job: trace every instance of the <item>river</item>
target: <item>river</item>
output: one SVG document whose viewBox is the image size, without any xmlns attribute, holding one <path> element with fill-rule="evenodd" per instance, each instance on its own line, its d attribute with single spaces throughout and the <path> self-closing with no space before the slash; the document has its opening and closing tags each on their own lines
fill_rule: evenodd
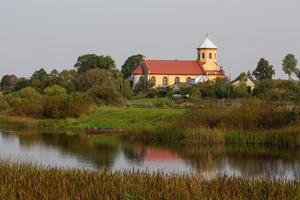
<svg viewBox="0 0 300 200">
<path fill-rule="evenodd" d="M 133 170 L 159 171 L 167 173 L 179 173 L 198 174 L 209 177 L 221 174 L 232 176 L 239 176 L 249 178 L 257 178 L 261 177 L 270 179 L 295 180 L 300 181 L 300 149 L 287 149 L 271 147 L 251 146 L 197 145 L 146 144 L 125 142 L 113 137 L 104 136 L 92 137 L 88 137 L 83 134 L 81 135 L 38 133 L 29 131 L 12 131 L 8 132 L 4 131 L 0 131 L 0 158 L 15 161 L 32 163 L 44 166 L 66 168 L 75 168 L 96 170 L 100 169 L 121 170 Z"/>
</svg>

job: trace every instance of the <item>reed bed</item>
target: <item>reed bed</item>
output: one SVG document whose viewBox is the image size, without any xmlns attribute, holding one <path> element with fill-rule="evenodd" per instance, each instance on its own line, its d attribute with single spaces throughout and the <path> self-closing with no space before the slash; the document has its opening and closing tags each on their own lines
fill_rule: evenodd
<svg viewBox="0 0 300 200">
<path fill-rule="evenodd" d="M 228 199 L 232 200 L 239 199 L 250 199 L 254 200 L 261 199 L 300 199 L 300 186 L 299 182 L 261 179 L 250 179 L 221 176 L 209 179 L 194 175 L 193 176 L 183 175 L 170 175 L 159 172 L 152 173 L 133 171 L 128 172 L 94 171 L 41 168 L 30 165 L 18 164 L 13 164 L 5 162 L 0 162 L 0 199 L 98 199 L 116 199 L 120 200 L 135 199 L 215 199 Z"/>
</svg>

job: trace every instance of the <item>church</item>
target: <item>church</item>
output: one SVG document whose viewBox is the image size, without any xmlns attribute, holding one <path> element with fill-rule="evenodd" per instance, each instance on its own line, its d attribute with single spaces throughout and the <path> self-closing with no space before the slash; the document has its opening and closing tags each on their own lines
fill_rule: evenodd
<svg viewBox="0 0 300 200">
<path fill-rule="evenodd" d="M 133 87 L 143 78 L 145 78 L 149 81 L 156 87 L 166 87 L 171 86 L 178 83 L 186 83 L 193 84 L 209 80 L 213 80 L 219 77 L 224 77 L 225 75 L 222 67 L 218 63 L 218 49 L 216 45 L 207 37 L 201 45 L 197 49 L 197 60 L 155 60 L 144 58 L 139 66 L 134 70 L 130 79 Z"/>
</svg>

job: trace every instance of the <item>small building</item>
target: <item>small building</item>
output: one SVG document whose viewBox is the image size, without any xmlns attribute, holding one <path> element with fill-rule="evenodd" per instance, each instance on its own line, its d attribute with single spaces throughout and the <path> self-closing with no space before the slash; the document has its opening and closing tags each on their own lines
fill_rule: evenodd
<svg viewBox="0 0 300 200">
<path fill-rule="evenodd" d="M 143 78 L 149 81 L 156 87 L 168 87 L 178 83 L 186 83 L 193 84 L 209 80 L 213 80 L 219 77 L 224 77 L 225 75 L 222 67 L 218 63 L 217 57 L 218 49 L 216 45 L 207 37 L 202 44 L 197 49 L 197 60 L 155 60 L 144 58 L 140 65 L 135 69 L 130 78 L 131 85 L 134 86 Z"/>
<path fill-rule="evenodd" d="M 241 73 L 237 78 L 232 81 L 231 80 L 231 85 L 233 86 L 237 86 L 244 83 L 244 84 L 250 89 L 248 90 L 252 92 L 255 87 L 256 83 L 256 82 L 252 77 L 250 74 L 251 73 Z"/>
</svg>

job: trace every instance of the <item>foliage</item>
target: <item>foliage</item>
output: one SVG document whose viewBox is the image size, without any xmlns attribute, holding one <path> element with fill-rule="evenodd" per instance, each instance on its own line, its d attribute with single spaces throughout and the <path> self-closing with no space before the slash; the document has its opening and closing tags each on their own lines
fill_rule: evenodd
<svg viewBox="0 0 300 200">
<path fill-rule="evenodd" d="M 143 58 L 143 55 L 139 54 L 138 55 L 134 55 L 129 57 L 125 62 L 122 67 L 121 71 L 124 76 L 125 80 L 126 79 L 131 76 L 132 72 L 139 66 Z"/>
<path fill-rule="evenodd" d="M 198 199 L 248 199 L 250 196 L 252 200 L 267 199 L 299 199 L 300 195 L 300 187 L 298 182 L 260 179 L 249 179 L 233 177 L 217 176 L 209 179 L 196 175 L 178 175 L 172 174 L 168 175 L 160 172 L 156 173 L 142 172 L 141 171 L 113 172 L 106 170 L 97 171 L 81 170 L 54 169 L 38 167 L 32 165 L 16 164 L 1 162 L 0 165 L 0 199 L 96 199 L 99 197 L 102 199 L 122 200 L 131 199 L 185 199 L 189 200 Z"/>
<path fill-rule="evenodd" d="M 257 80 L 272 79 L 272 78 L 275 74 L 275 72 L 272 65 L 269 65 L 269 61 L 268 61 L 263 58 L 261 58 L 257 65 L 256 69 L 254 70 L 252 74 L 254 75 Z"/>
<path fill-rule="evenodd" d="M 99 56 L 95 54 L 87 54 L 85 55 L 79 56 L 75 65 L 74 66 L 78 72 L 83 73 L 88 71 L 92 69 L 102 69 L 111 70 L 115 69 L 115 62 L 112 58 L 111 56 L 102 56 L 104 55 Z"/>
<path fill-rule="evenodd" d="M 295 101 L 295 102 L 300 100 L 300 84 L 294 81 L 280 80 L 264 80 L 259 82 L 258 82 L 256 86 L 253 91 L 253 94 L 258 97 L 262 99 L 276 101 Z"/>
<path fill-rule="evenodd" d="M 45 88 L 44 90 L 44 94 L 49 96 L 64 95 L 67 93 L 66 89 L 58 85 L 53 85 L 53 86 Z"/>
<path fill-rule="evenodd" d="M 252 95 L 249 92 L 249 90 L 246 84 L 247 83 L 240 82 L 238 85 L 232 86 L 232 92 L 231 96 L 234 98 L 248 98 Z"/>
<path fill-rule="evenodd" d="M 291 77 L 293 73 L 296 73 L 297 63 L 298 62 L 296 58 L 295 59 L 295 55 L 291 54 L 287 54 L 282 63 L 282 68 L 284 72 L 288 75 L 290 81 L 291 79 Z"/>
<path fill-rule="evenodd" d="M 190 110 L 184 115 L 182 116 L 176 124 L 182 127 L 187 128 L 199 127 L 216 128 L 223 128 L 227 130 L 238 130 L 249 131 L 256 130 L 273 129 L 277 129 L 295 122 L 296 118 L 296 114 L 294 111 L 284 110 L 279 110 L 276 105 L 275 105 L 261 101 L 261 100 L 254 99 L 250 100 L 238 107 L 229 108 L 218 106 L 207 108 L 194 108 Z"/>
<path fill-rule="evenodd" d="M 138 83 L 135 85 L 134 90 L 135 95 L 143 95 L 151 97 L 154 97 L 156 92 L 154 88 L 154 87 L 153 83 L 152 83 L 145 78 L 143 77 L 141 77 Z"/>
<path fill-rule="evenodd" d="M 95 98 L 95 99 L 98 104 L 102 104 L 103 103 L 107 105 L 112 104 L 113 104 L 117 105 L 122 103 L 122 98 L 121 94 L 117 91 L 114 85 L 102 84 L 101 85 L 97 85 L 93 87 L 88 90 L 88 94 Z"/>
<path fill-rule="evenodd" d="M 18 78 L 14 75 L 4 75 L 2 78 L 1 83 L 0 85 L 2 90 L 5 94 L 13 91 L 16 84 L 17 84 L 18 80 Z"/>
</svg>

